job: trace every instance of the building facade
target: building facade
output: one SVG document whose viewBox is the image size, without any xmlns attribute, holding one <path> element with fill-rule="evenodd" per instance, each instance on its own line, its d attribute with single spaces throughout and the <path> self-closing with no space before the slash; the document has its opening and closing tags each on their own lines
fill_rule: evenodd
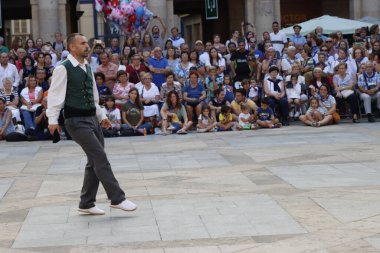
<svg viewBox="0 0 380 253">
<path fill-rule="evenodd" d="M 265 31 L 271 31 L 271 25 L 273 21 L 277 21 L 285 27 L 326 14 L 346 18 L 357 19 L 367 16 L 380 18 L 380 0 L 318 0 L 310 1 L 298 0 L 218 0 L 218 19 L 206 20 L 206 14 L 205 0 L 147 0 L 147 7 L 156 15 L 160 16 L 167 25 L 169 33 L 171 27 L 178 26 L 187 41 L 191 43 L 199 39 L 206 40 L 211 40 L 214 34 L 219 34 L 223 40 L 228 40 L 233 29 L 239 29 L 242 21 L 253 23 L 256 27 L 257 34 L 261 35 Z M 8 44 L 14 36 L 37 38 L 41 37 L 46 41 L 53 41 L 55 31 L 59 31 L 65 36 L 72 32 L 81 32 L 89 38 L 100 38 L 106 40 L 110 32 L 109 23 L 105 22 L 104 17 L 94 9 L 93 0 L 2 0 L 3 26 L 2 34 L 5 35 Z"/>
</svg>

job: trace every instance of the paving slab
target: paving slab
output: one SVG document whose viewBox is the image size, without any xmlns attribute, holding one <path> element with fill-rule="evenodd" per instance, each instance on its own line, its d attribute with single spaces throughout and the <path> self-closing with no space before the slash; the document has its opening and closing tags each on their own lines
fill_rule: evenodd
<svg viewBox="0 0 380 253">
<path fill-rule="evenodd" d="M 359 253 L 380 251 L 380 158 L 380 143 L 379 124 L 342 124 L 320 128 L 309 128 L 296 123 L 290 127 L 275 129 L 221 133 L 137 137 L 127 138 L 110 138 L 105 140 L 106 151 L 116 177 L 130 199 L 138 204 L 138 209 L 131 213 L 111 209 L 104 189 L 100 185 L 96 205 L 105 210 L 106 215 L 94 216 L 79 214 L 77 210 L 84 170 L 87 160 L 79 146 L 73 142 L 64 140 L 54 145 L 50 142 L 0 143 L 0 189 L 0 252 L 71 252 L 110 252 L 153 253 L 207 252 L 228 253 L 237 252 L 280 253 Z"/>
</svg>

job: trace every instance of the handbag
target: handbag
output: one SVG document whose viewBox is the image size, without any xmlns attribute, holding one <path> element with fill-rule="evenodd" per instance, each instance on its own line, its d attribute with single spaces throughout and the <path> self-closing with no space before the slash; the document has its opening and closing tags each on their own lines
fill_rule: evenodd
<svg viewBox="0 0 380 253">
<path fill-rule="evenodd" d="M 340 119 L 340 115 L 338 111 L 335 111 L 332 115 L 334 125 L 335 124 L 339 123 Z"/>
</svg>

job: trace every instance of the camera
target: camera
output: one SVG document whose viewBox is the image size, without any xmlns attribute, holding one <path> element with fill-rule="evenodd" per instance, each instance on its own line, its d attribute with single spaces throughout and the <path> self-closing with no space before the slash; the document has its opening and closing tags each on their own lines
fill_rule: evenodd
<svg viewBox="0 0 380 253">
<path fill-rule="evenodd" d="M 289 89 L 293 88 L 293 85 L 291 81 L 287 81 L 289 82 L 286 82 L 286 88 Z"/>
</svg>

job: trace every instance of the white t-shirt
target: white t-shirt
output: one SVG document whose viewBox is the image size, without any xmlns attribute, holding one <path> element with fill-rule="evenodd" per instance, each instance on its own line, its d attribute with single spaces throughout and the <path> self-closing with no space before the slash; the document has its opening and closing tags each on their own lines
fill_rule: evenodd
<svg viewBox="0 0 380 253">
<path fill-rule="evenodd" d="M 199 61 L 203 64 L 207 66 L 208 65 L 210 65 L 209 60 L 209 54 L 206 52 L 202 53 L 199 57 Z"/>
<path fill-rule="evenodd" d="M 286 88 L 286 92 L 287 98 L 294 99 L 299 99 L 301 94 L 301 86 L 298 82 L 293 88 Z"/>
<path fill-rule="evenodd" d="M 104 107 L 105 108 L 101 108 L 103 109 L 104 113 L 110 121 L 112 126 L 112 127 L 116 127 L 118 119 L 119 120 L 121 120 L 121 116 L 120 111 L 118 108 L 113 109 L 115 110 L 109 111 Z"/>
<path fill-rule="evenodd" d="M 281 64 L 281 68 L 283 71 L 287 71 L 289 74 L 291 71 L 292 66 L 296 63 L 300 64 L 300 61 L 296 59 L 292 60 L 291 60 L 288 58 L 284 59 L 283 58 Z"/>
<path fill-rule="evenodd" d="M 171 40 L 174 47 L 179 48 L 180 48 L 180 45 L 186 42 L 185 41 L 183 38 L 180 38 L 176 40 L 174 40 L 170 37 L 169 36 L 168 40 Z"/>
<path fill-rule="evenodd" d="M 287 42 L 286 34 L 283 32 L 282 31 L 278 31 L 278 32 L 276 35 L 274 32 L 270 33 L 270 39 L 273 45 L 273 48 L 281 54 L 284 47 L 284 43 L 285 45 Z"/>
<path fill-rule="evenodd" d="M 305 82 L 305 77 L 300 75 L 298 75 L 298 80 L 296 81 L 300 84 L 304 84 Z M 287 82 L 291 80 L 291 75 L 287 75 L 285 79 L 286 83 Z"/>
<path fill-rule="evenodd" d="M 240 113 L 239 116 L 239 125 L 244 126 L 242 127 L 249 125 L 249 122 L 244 122 L 240 119 L 242 119 L 248 120 L 249 119 L 251 115 L 249 113 L 245 114 L 244 113 Z"/>
<path fill-rule="evenodd" d="M 225 69 L 226 65 L 226 62 L 224 58 L 222 57 L 221 57 L 216 65 L 220 67 L 224 67 Z M 206 67 L 210 67 L 211 65 L 210 61 L 209 60 L 206 64 Z"/>
<path fill-rule="evenodd" d="M 141 90 L 141 94 L 139 94 L 143 97 L 141 98 L 149 98 L 154 99 L 158 94 L 158 96 L 160 95 L 159 90 L 156 85 L 154 85 L 152 84 L 150 89 L 148 90 L 146 90 L 145 85 Z"/>
</svg>

